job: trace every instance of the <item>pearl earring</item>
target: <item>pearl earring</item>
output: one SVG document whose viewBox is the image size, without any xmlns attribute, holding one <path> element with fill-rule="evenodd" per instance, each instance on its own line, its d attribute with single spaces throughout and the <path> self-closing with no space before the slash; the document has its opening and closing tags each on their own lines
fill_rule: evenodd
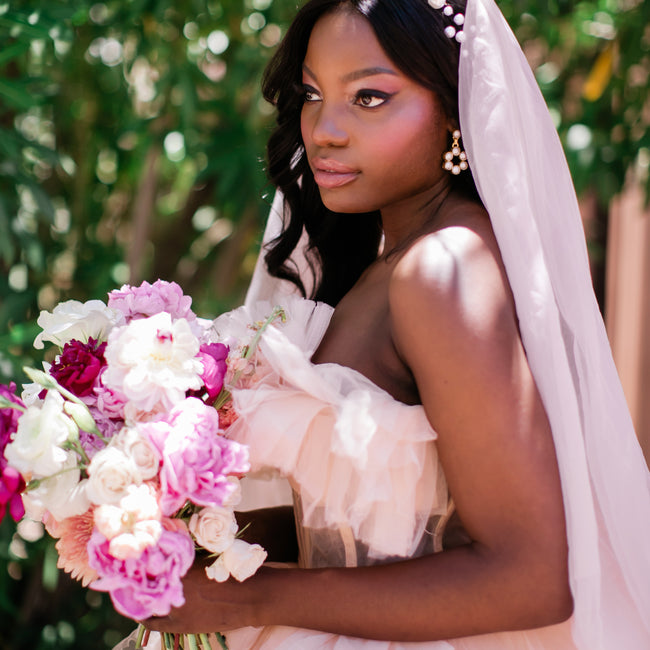
<svg viewBox="0 0 650 650">
<path fill-rule="evenodd" d="M 442 166 L 445 170 L 449 171 L 454 175 L 458 175 L 462 171 L 468 169 L 467 157 L 466 152 L 462 150 L 459 144 L 459 139 L 461 138 L 461 134 L 459 130 L 454 130 L 452 134 L 453 141 L 451 150 L 444 153 Z"/>
</svg>

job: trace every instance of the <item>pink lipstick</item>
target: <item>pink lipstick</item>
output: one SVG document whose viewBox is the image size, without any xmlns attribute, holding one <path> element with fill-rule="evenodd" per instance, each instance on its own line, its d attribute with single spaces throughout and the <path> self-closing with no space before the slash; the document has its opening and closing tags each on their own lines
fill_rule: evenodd
<svg viewBox="0 0 650 650">
<path fill-rule="evenodd" d="M 359 174 L 357 170 L 332 159 L 314 158 L 311 163 L 315 181 L 318 186 L 325 189 L 331 189 L 345 185 L 356 179 Z"/>
</svg>

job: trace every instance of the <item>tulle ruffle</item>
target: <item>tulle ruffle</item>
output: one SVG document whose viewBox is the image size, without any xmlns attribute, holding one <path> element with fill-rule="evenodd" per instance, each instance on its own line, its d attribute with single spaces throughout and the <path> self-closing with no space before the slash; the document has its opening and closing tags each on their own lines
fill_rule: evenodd
<svg viewBox="0 0 650 650">
<path fill-rule="evenodd" d="M 268 327 L 261 338 L 257 370 L 252 383 L 233 390 L 234 405 L 241 418 L 229 429 L 229 435 L 249 445 L 253 471 L 268 471 L 269 466 L 290 480 L 300 495 L 304 527 L 315 529 L 350 527 L 355 540 L 367 546 L 369 559 L 412 556 L 420 543 L 430 517 L 447 513 L 448 492 L 434 442 L 436 437 L 421 406 L 409 406 L 397 401 L 358 372 L 337 364 L 312 365 L 310 358 L 322 338 L 332 314 L 331 306 L 295 297 L 284 299 L 286 322 Z M 244 337 L 250 323 L 262 320 L 272 309 L 270 303 L 258 303 L 250 308 L 242 307 L 218 319 L 214 326 L 221 336 Z"/>
</svg>

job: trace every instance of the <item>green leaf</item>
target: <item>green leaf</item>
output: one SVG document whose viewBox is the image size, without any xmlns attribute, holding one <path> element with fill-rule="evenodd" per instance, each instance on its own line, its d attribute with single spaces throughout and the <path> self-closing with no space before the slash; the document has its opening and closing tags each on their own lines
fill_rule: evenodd
<svg viewBox="0 0 650 650">
<path fill-rule="evenodd" d="M 29 50 L 30 42 L 22 41 L 17 41 L 1 50 L 0 51 L 0 65 L 4 64 L 8 61 L 12 59 L 16 58 L 24 53 Z"/>
<path fill-rule="evenodd" d="M 47 220 L 50 224 L 54 224 L 55 215 L 55 211 L 50 198 L 47 193 L 43 190 L 41 186 L 33 182 L 29 182 L 28 186 L 35 200 L 40 212 Z"/>
<path fill-rule="evenodd" d="M 27 90 L 25 82 L 8 81 L 0 78 L 0 98 L 9 105 L 23 110 L 28 109 L 39 104 L 40 102 L 39 98 Z"/>
</svg>

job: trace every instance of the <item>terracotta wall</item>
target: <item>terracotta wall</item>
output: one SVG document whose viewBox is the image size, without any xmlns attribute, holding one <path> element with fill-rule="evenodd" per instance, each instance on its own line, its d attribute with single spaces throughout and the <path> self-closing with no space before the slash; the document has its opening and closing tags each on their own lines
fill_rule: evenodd
<svg viewBox="0 0 650 650">
<path fill-rule="evenodd" d="M 650 210 L 643 209 L 644 194 L 639 185 L 631 182 L 625 192 L 612 203 L 609 218 L 607 253 L 605 302 L 606 308 L 606 325 L 614 357 L 639 439 L 644 450 L 646 459 L 650 466 Z"/>
</svg>

